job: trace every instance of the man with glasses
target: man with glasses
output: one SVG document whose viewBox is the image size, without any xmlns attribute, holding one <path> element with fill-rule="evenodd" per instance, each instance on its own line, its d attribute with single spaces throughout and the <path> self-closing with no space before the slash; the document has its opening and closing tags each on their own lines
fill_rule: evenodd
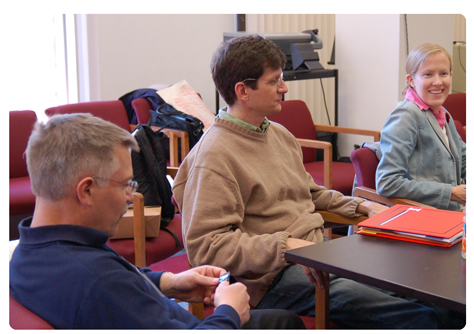
<svg viewBox="0 0 474 334">
<path fill-rule="evenodd" d="M 313 210 L 322 209 L 353 217 L 363 214 L 371 216 L 387 208 L 378 204 L 350 197 L 315 184 L 312 177 L 305 171 L 302 161 L 302 151 L 295 137 L 281 125 L 269 121 L 266 116 L 280 112 L 282 96 L 289 91 L 281 75 L 286 63 L 285 56 L 275 44 L 259 36 L 246 36 L 232 39 L 221 44 L 214 53 L 211 64 L 212 76 L 217 89 L 229 107 L 220 110 L 213 124 L 183 161 L 174 182 L 174 195 L 182 215 L 183 229 L 186 250 L 192 265 L 210 264 L 225 268 L 234 279 L 245 284 L 249 293 L 251 306 L 260 309 L 277 308 L 291 310 L 303 316 L 315 316 L 315 285 L 324 286 L 330 285 L 330 319 L 353 328 L 436 328 L 440 325 L 434 310 L 358 283 L 341 278 L 331 277 L 319 271 L 285 262 L 284 251 L 323 241 L 323 218 Z"/>
<path fill-rule="evenodd" d="M 219 283 L 219 277 L 225 273 L 223 269 L 211 266 L 198 267 L 179 274 L 152 271 L 133 266 L 106 245 L 107 239 L 115 233 L 119 222 L 132 198 L 132 193 L 138 188 L 133 176 L 130 150 L 139 150 L 135 138 L 126 131 L 113 124 L 87 114 L 54 115 L 46 124 L 37 123 L 29 141 L 26 152 L 28 169 L 36 202 L 34 216 L 20 222 L 20 240 L 10 262 L 10 293 L 14 299 L 58 329 L 160 329 L 235 329 L 243 325 L 247 328 L 304 327 L 300 318 L 292 313 L 249 313 L 248 296 L 244 284 Z M 213 315 L 201 321 L 167 297 L 192 302 L 214 303 L 216 309 Z"/>
</svg>

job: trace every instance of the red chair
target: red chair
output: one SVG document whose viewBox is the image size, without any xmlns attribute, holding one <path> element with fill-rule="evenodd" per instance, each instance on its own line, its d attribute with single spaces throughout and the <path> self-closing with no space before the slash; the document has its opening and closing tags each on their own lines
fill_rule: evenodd
<svg viewBox="0 0 474 334">
<path fill-rule="evenodd" d="M 10 295 L 9 298 L 9 322 L 12 329 L 17 330 L 48 329 L 54 329 L 50 324 L 40 317 L 29 310 L 19 303 Z"/>
<path fill-rule="evenodd" d="M 48 117 L 58 114 L 83 113 L 89 113 L 95 116 L 115 124 L 120 127 L 130 132 L 131 128 L 128 119 L 127 114 L 122 102 L 118 100 L 110 100 L 112 101 L 107 101 L 85 102 L 69 104 L 53 107 L 46 109 L 45 112 Z"/>
<path fill-rule="evenodd" d="M 376 155 L 375 152 L 368 148 L 365 147 L 352 151 L 350 157 L 353 163 L 357 180 L 357 185 L 373 189 L 376 189 L 376 185 L 375 176 L 379 160 Z"/>
<path fill-rule="evenodd" d="M 29 215 L 33 214 L 35 206 L 36 197 L 32 192 L 30 178 L 27 169 L 25 152 L 30 135 L 37 120 L 36 112 L 29 110 L 9 111 L 9 118 L 10 122 L 9 129 L 9 189 L 10 239 L 18 239 L 18 226 L 19 221 Z"/>
<path fill-rule="evenodd" d="M 32 192 L 30 180 L 27 169 L 25 152 L 30 135 L 37 120 L 36 112 L 29 110 L 21 110 L 17 111 L 10 111 L 9 115 L 10 119 L 9 133 L 10 163 L 10 169 L 9 173 L 10 179 L 10 215 L 29 213 L 33 213 L 35 205 L 35 197 Z"/>
<path fill-rule="evenodd" d="M 446 108 L 451 115 L 454 119 L 459 121 L 465 128 L 466 124 L 466 93 L 452 93 L 454 94 L 449 94 L 447 98 L 443 104 L 443 107 Z"/>
<path fill-rule="evenodd" d="M 116 239 L 108 241 L 108 245 L 130 262 L 141 266 L 145 266 L 162 260 L 178 252 L 183 249 L 181 218 L 180 214 L 176 214 L 167 227 L 172 234 L 165 230 L 160 230 L 158 237 L 150 238 L 146 238 L 146 260 L 142 263 L 135 263 L 136 258 L 135 243 L 134 239 Z M 95 116 L 111 122 L 128 131 L 133 130 L 135 126 L 128 123 L 128 118 L 125 108 L 120 100 L 112 100 L 110 101 L 87 102 L 71 104 L 48 108 L 45 112 L 48 117 L 52 116 L 56 114 L 81 113 L 90 113 Z M 172 137 L 174 141 L 175 149 L 177 151 L 176 143 L 177 141 L 173 134 L 170 134 L 170 143 Z M 173 234 L 176 236 L 178 243 L 174 238 Z"/>
<path fill-rule="evenodd" d="M 363 148 L 357 149 L 351 152 L 350 158 L 354 165 L 357 181 L 357 186 L 354 190 L 353 195 L 356 197 L 360 197 L 383 204 L 388 206 L 392 206 L 396 204 L 414 205 L 415 206 L 432 208 L 430 206 L 403 198 L 388 198 L 377 194 L 376 190 L 376 181 L 375 176 L 379 160 L 376 155 L 375 152 L 368 148 L 364 147 Z"/>
<path fill-rule="evenodd" d="M 84 102 L 51 107 L 45 110 L 46 115 L 49 117 L 58 114 L 81 113 L 79 112 L 90 113 L 95 116 L 111 122 L 128 131 L 131 132 L 135 129 L 136 125 L 130 125 L 128 119 L 127 112 L 123 104 L 120 100 L 109 100 L 111 101 L 106 101 Z M 176 134 L 177 134 L 176 130 L 168 131 L 171 129 L 162 129 L 170 138 L 170 159 L 168 163 L 169 166 L 178 166 L 178 140 Z"/>
<path fill-rule="evenodd" d="M 317 141 L 317 131 L 354 134 L 374 137 L 374 141 L 380 141 L 380 131 L 364 130 L 334 126 L 324 126 L 314 124 L 311 114 L 305 102 L 300 100 L 289 100 L 281 102 L 282 109 L 279 113 L 268 116 L 269 119 L 285 126 L 299 141 L 303 151 L 303 161 L 306 171 L 310 173 L 317 184 L 323 185 L 327 188 L 337 190 L 345 195 L 351 195 L 355 172 L 352 163 L 332 161 L 332 144 L 328 142 Z M 324 161 L 316 161 L 316 149 L 324 149 Z"/>
<path fill-rule="evenodd" d="M 466 143 L 466 129 L 459 120 L 454 120 L 454 123 L 456 127 L 456 129 L 458 133 L 464 142 Z"/>
</svg>

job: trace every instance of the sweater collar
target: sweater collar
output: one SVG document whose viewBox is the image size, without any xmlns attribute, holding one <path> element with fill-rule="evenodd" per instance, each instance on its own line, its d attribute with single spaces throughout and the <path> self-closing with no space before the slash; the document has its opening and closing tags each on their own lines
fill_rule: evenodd
<svg viewBox="0 0 474 334">
<path fill-rule="evenodd" d="M 270 123 L 266 116 L 260 127 L 255 127 L 255 126 L 244 121 L 227 112 L 227 107 L 226 107 L 219 109 L 218 117 L 222 119 L 230 121 L 249 130 L 260 133 L 264 133 L 269 125 Z"/>
</svg>

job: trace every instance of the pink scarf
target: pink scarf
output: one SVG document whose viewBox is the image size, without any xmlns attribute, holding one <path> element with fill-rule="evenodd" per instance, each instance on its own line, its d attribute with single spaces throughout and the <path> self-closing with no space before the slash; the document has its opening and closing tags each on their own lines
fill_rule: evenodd
<svg viewBox="0 0 474 334">
<path fill-rule="evenodd" d="M 442 130 L 444 129 L 446 122 L 446 114 L 443 108 L 441 107 L 438 113 L 434 111 L 422 100 L 414 89 L 410 88 L 406 93 L 405 97 L 417 105 L 420 109 L 421 110 L 430 110 L 433 114 L 437 120 Z"/>
</svg>

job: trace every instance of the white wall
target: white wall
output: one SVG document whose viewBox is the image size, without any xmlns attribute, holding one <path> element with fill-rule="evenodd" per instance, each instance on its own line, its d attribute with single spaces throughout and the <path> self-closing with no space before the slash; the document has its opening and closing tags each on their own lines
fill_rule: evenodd
<svg viewBox="0 0 474 334">
<path fill-rule="evenodd" d="M 213 51 L 223 39 L 223 32 L 234 31 L 234 15 L 230 14 L 220 15 L 197 14 L 193 15 L 179 14 L 138 14 L 134 15 L 120 14 L 104 14 L 96 15 L 88 14 L 87 21 L 89 44 L 89 74 L 91 81 L 90 101 L 117 99 L 124 94 L 135 89 L 145 88 L 157 83 L 163 83 L 174 84 L 184 79 L 198 92 L 202 95 L 204 101 L 211 110 L 215 110 L 215 91 L 210 72 L 210 63 Z"/>
<path fill-rule="evenodd" d="M 377 130 L 381 130 L 386 119 L 401 98 L 401 91 L 405 85 L 405 62 L 407 53 L 406 42 L 405 16 L 397 14 L 378 15 L 348 14 L 336 14 L 336 66 L 339 70 L 339 125 L 344 126 Z M 454 15 L 418 15 L 408 15 L 408 46 L 410 50 L 423 43 L 428 42 L 436 43 L 444 47 L 451 54 L 454 35 Z M 367 137 L 340 135 L 338 142 L 340 156 L 349 156 L 355 144 L 360 144 L 364 141 L 374 141 Z"/>
<path fill-rule="evenodd" d="M 118 99 L 122 95 L 137 88 L 145 88 L 157 83 L 173 84 L 184 79 L 201 95 L 209 108 L 215 112 L 215 89 L 211 77 L 209 65 L 213 52 L 222 39 L 223 32 L 234 31 L 234 14 L 87 14 L 90 91 L 90 100 Z M 345 126 L 381 130 L 387 116 L 401 98 L 400 92 L 404 85 L 405 78 L 404 67 L 406 52 L 405 16 L 397 14 L 336 14 L 336 66 L 339 70 L 339 126 Z M 417 15 L 409 14 L 408 19 L 409 48 L 413 48 L 424 42 L 438 43 L 451 52 L 454 33 L 454 15 Z M 354 144 L 360 144 L 364 141 L 373 141 L 368 137 L 355 137 L 339 135 L 339 150 L 341 156 L 349 156 Z M 332 41 L 326 41 L 327 49 L 332 45 Z"/>
<path fill-rule="evenodd" d="M 338 15 L 336 17 L 336 66 L 339 70 L 339 125 L 344 126 L 364 129 L 381 130 L 387 115 L 384 111 L 393 109 L 398 99 L 398 90 L 399 34 L 400 24 L 399 15 L 392 14 L 388 15 Z M 349 156 L 355 143 L 359 144 L 365 141 L 374 141 L 370 138 L 358 136 L 352 141 L 347 140 L 353 136 L 340 135 L 338 140 L 340 156 Z"/>
</svg>

